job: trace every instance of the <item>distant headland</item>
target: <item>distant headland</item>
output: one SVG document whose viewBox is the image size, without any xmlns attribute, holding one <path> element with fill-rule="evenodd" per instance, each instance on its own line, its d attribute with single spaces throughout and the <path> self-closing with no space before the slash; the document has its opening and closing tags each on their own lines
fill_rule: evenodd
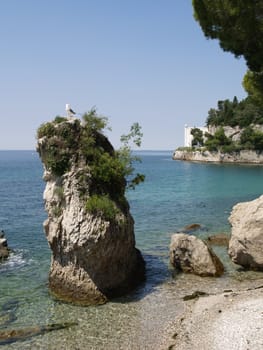
<svg viewBox="0 0 263 350">
<path fill-rule="evenodd" d="M 263 164 L 263 110 L 255 105 L 247 98 L 239 102 L 235 96 L 233 101 L 228 100 L 222 101 L 218 101 L 217 109 L 209 109 L 205 127 L 190 127 L 185 124 L 184 133 L 184 147 L 180 147 L 175 150 L 173 154 L 173 160 L 179 160 L 205 162 L 242 163 Z"/>
</svg>

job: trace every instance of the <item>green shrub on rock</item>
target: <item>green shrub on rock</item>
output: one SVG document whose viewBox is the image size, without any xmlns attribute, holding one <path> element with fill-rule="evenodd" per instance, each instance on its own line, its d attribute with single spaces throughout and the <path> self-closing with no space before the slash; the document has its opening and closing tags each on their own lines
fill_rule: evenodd
<svg viewBox="0 0 263 350">
<path fill-rule="evenodd" d="M 95 109 L 83 115 L 83 123 L 81 124 L 79 119 L 72 119 L 70 120 L 57 116 L 53 122 L 42 124 L 38 130 L 37 135 L 41 142 L 42 159 L 47 169 L 57 176 L 62 176 L 71 169 L 73 165 L 79 167 L 77 178 L 79 195 L 82 200 L 87 202 L 87 210 L 93 213 L 102 214 L 106 217 L 112 220 L 116 213 L 116 209 L 126 211 L 129 207 L 125 195 L 126 188 L 135 188 L 135 186 L 144 181 L 144 175 L 139 173 L 134 176 L 134 170 L 133 163 L 140 160 L 138 157 L 132 155 L 130 143 L 140 146 L 142 136 L 141 129 L 138 123 L 134 123 L 127 135 L 123 135 L 121 139 L 123 146 L 116 152 L 103 132 L 107 127 L 107 118 L 98 116 Z M 57 192 L 57 198 L 64 194 Z"/>
<path fill-rule="evenodd" d="M 117 214 L 120 212 L 113 201 L 110 199 L 108 195 L 100 195 L 94 194 L 96 195 L 93 195 L 87 200 L 86 205 L 86 210 L 90 213 L 94 215 L 99 216 L 107 220 L 111 221 L 115 220 Z"/>
<path fill-rule="evenodd" d="M 208 150 L 213 152 L 214 151 L 222 150 L 223 148 L 227 149 L 227 147 L 232 150 L 232 140 L 226 136 L 224 131 L 223 127 L 220 127 L 215 133 L 214 135 L 208 134 L 210 133 L 205 133 L 205 135 L 207 139 L 204 145 L 207 149 Z"/>
<path fill-rule="evenodd" d="M 59 115 L 55 117 L 54 122 L 54 123 L 58 124 L 63 122 L 67 120 L 67 118 L 65 117 L 59 116 Z"/>
<path fill-rule="evenodd" d="M 245 128 L 241 135 L 240 142 L 242 146 L 246 149 L 250 149 L 259 151 L 263 151 L 263 132 L 259 131 L 260 130 L 255 130 L 250 126 L 246 128 Z"/>
<path fill-rule="evenodd" d="M 48 122 L 41 125 L 38 129 L 37 134 L 37 138 L 39 139 L 45 136 L 47 137 L 51 137 L 55 135 L 55 131 L 56 131 L 54 124 L 52 122 Z"/>
</svg>

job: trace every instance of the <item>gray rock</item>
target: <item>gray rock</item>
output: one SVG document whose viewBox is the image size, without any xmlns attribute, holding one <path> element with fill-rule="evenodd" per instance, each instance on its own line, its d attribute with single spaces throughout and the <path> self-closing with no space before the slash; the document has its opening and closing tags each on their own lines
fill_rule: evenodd
<svg viewBox="0 0 263 350">
<path fill-rule="evenodd" d="M 177 269 L 181 270 L 184 272 L 196 274 L 202 276 L 219 276 L 223 274 L 224 270 L 223 265 L 219 259 L 208 245 L 200 239 L 194 236 L 182 233 L 177 233 L 172 235 L 171 239 L 170 250 L 170 261 L 173 266 Z"/>
<path fill-rule="evenodd" d="M 257 270 L 263 270 L 263 196 L 249 202 L 239 203 L 233 207 L 229 220 L 232 227 L 231 237 L 229 244 L 229 254 L 234 263 L 238 264 L 246 268 Z"/>
</svg>

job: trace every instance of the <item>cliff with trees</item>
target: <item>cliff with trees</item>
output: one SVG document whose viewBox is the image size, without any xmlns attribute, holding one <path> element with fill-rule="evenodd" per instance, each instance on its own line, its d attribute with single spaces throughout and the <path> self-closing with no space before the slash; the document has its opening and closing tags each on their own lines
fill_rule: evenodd
<svg viewBox="0 0 263 350">
<path fill-rule="evenodd" d="M 247 64 L 248 69 L 243 79 L 243 86 L 248 94 L 247 98 L 240 101 L 235 97 L 231 100 L 218 101 L 217 107 L 209 109 L 206 121 L 208 132 L 204 134 L 201 130 L 193 128 L 191 132 L 193 136 L 192 147 L 184 150 L 178 149 L 181 153 L 175 152 L 174 157 L 176 160 L 182 158 L 187 159 L 191 158 L 189 152 L 200 152 L 198 159 L 202 160 L 202 153 L 206 152 L 207 158 L 227 161 L 254 162 L 261 162 L 260 155 L 263 150 L 263 45 L 262 37 L 263 35 L 263 5 L 262 1 L 242 0 L 238 2 L 223 1 L 193 0 L 194 15 L 201 27 L 205 36 L 209 39 L 217 39 L 222 49 L 232 53 L 237 57 L 243 57 Z M 240 152 L 249 156 L 241 157 Z M 208 157 L 209 152 L 214 154 Z M 254 157 L 250 156 L 254 153 Z"/>
</svg>

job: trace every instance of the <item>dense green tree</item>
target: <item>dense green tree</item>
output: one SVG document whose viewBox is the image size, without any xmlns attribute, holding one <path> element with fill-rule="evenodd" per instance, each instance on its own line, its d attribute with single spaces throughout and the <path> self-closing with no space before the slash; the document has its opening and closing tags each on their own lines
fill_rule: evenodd
<svg viewBox="0 0 263 350">
<path fill-rule="evenodd" d="M 191 135 L 193 136 L 192 143 L 192 147 L 197 146 L 203 146 L 204 142 L 203 138 L 203 134 L 202 130 L 201 130 L 198 128 L 193 128 L 191 131 Z"/>
<path fill-rule="evenodd" d="M 240 142 L 244 149 L 251 149 L 261 151 L 263 150 L 263 134 L 262 132 L 258 130 L 254 130 L 250 125 L 249 127 L 245 128 L 241 135 Z"/>
<path fill-rule="evenodd" d="M 236 57 L 243 56 L 245 59 L 250 70 L 259 72 L 263 70 L 263 39 L 263 0 L 193 0 L 194 16 L 199 23 L 204 33 L 207 38 L 218 39 L 221 47 L 223 50 L 232 52 Z"/>
<path fill-rule="evenodd" d="M 217 125 L 215 126 L 222 125 L 228 125 L 233 126 L 231 125 L 235 124 L 234 117 L 235 109 L 237 108 L 238 102 L 236 97 L 235 96 L 232 103 L 229 99 L 222 101 L 223 100 L 218 101 L 217 108 L 217 109 L 212 108 L 208 111 L 207 124 L 208 125 Z"/>
<path fill-rule="evenodd" d="M 225 134 L 223 127 L 220 127 L 215 133 L 214 135 L 207 133 L 205 135 L 207 139 L 204 145 L 206 146 L 208 150 L 213 151 L 221 150 L 226 146 L 230 146 L 232 142 Z"/>
<path fill-rule="evenodd" d="M 233 127 L 238 125 L 243 128 L 252 124 L 263 124 L 263 110 L 260 106 L 255 104 L 253 99 L 249 97 L 238 102 L 237 98 L 234 97 L 233 101 L 228 100 L 222 101 L 218 101 L 217 109 L 213 108 L 208 111 L 208 116 L 206 122 L 207 125 L 224 126 L 229 126 Z"/>
<path fill-rule="evenodd" d="M 243 56 L 249 69 L 243 80 L 243 85 L 248 94 L 255 103 L 263 106 L 263 19 L 263 0 L 192 0 L 194 11 L 194 16 L 199 23 L 204 33 L 207 38 L 218 39 L 222 50 L 231 52 L 237 57 Z"/>
<path fill-rule="evenodd" d="M 254 102 L 261 107 L 263 107 L 263 71 L 261 72 L 253 72 L 249 70 L 248 70 L 244 77 L 243 82 L 243 86 L 244 88 L 247 92 L 253 102 Z"/>
<path fill-rule="evenodd" d="M 247 126 L 243 131 L 240 138 L 240 142 L 244 147 L 244 148 L 248 149 L 252 149 L 253 147 L 253 136 L 254 132 L 251 126 Z"/>
</svg>

